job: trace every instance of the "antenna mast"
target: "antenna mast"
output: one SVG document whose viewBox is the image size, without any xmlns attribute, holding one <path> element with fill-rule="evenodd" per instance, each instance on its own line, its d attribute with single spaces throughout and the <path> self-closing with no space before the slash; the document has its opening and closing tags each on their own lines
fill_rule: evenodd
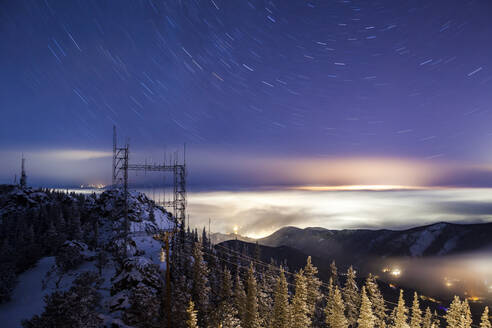
<svg viewBox="0 0 492 328">
<path fill-rule="evenodd" d="M 25 159 L 23 155 L 22 153 L 21 170 L 20 187 L 25 188 L 27 184 L 27 177 L 25 171 Z"/>
</svg>

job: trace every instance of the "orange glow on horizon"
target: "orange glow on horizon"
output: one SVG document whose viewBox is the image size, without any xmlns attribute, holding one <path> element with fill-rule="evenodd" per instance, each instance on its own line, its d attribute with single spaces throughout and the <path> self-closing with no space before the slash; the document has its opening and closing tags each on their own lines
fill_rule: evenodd
<svg viewBox="0 0 492 328">
<path fill-rule="evenodd" d="M 291 189 L 297 190 L 314 191 L 356 191 L 360 190 L 361 191 L 365 190 L 374 191 L 397 190 L 415 190 L 434 189 L 438 189 L 439 187 L 410 186 L 404 185 L 339 185 L 335 186 L 304 186 L 292 187 Z"/>
</svg>

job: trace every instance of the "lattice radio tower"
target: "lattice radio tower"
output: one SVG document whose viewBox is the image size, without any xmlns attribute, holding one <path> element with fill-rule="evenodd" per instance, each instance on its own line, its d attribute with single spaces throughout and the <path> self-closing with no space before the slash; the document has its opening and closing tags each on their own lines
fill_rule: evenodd
<svg viewBox="0 0 492 328">
<path fill-rule="evenodd" d="M 113 186 L 123 186 L 125 194 L 127 196 L 128 188 L 128 171 L 168 172 L 173 174 L 173 197 L 172 201 L 164 201 L 157 204 L 168 208 L 172 208 L 175 219 L 178 224 L 184 224 L 186 217 L 186 208 L 187 204 L 186 195 L 186 178 L 187 174 L 186 167 L 186 147 L 184 146 L 183 162 L 179 163 L 177 156 L 168 164 L 164 163 L 160 164 L 129 164 L 128 160 L 129 154 L 129 145 L 127 142 L 124 148 L 117 148 L 116 129 L 113 125 Z"/>
<path fill-rule="evenodd" d="M 125 228 L 125 235 L 128 236 L 129 230 L 128 207 L 128 177 L 129 155 L 129 144 L 127 141 L 124 147 L 117 147 L 117 139 L 116 128 L 117 127 L 113 126 L 113 154 L 112 177 L 112 187 L 122 187 L 124 195 L 124 206 Z"/>
</svg>

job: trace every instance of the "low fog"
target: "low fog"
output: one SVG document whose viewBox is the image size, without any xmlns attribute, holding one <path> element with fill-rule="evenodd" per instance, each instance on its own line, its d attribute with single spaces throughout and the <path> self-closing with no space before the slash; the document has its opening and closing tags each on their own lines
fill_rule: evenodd
<svg viewBox="0 0 492 328">
<path fill-rule="evenodd" d="M 373 266 L 371 270 L 383 280 L 396 286 L 407 286 L 434 296 L 448 298 L 455 294 L 466 298 L 471 302 L 492 302 L 492 248 L 481 252 L 467 253 L 453 256 L 418 258 L 395 258 L 387 259 Z"/>
</svg>

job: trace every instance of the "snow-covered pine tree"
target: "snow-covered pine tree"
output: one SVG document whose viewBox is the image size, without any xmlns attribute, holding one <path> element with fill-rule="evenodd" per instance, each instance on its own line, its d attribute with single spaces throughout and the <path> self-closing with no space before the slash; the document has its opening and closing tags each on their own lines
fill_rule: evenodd
<svg viewBox="0 0 492 328">
<path fill-rule="evenodd" d="M 171 291 L 172 291 L 171 314 L 172 327 L 179 328 L 186 328 L 187 312 L 187 303 L 189 306 L 189 301 L 191 297 L 191 294 L 188 287 L 188 283 L 187 279 L 184 274 L 173 278 L 172 286 Z M 163 322 L 167 322 L 167 318 L 164 318 Z"/>
<path fill-rule="evenodd" d="M 394 310 L 392 314 L 393 316 L 392 320 L 393 322 L 392 328 L 406 328 L 408 327 L 407 318 L 408 310 L 406 306 L 405 307 L 405 302 L 403 296 L 403 290 L 400 289 L 400 293 L 397 306 Z"/>
<path fill-rule="evenodd" d="M 161 303 L 154 291 L 151 287 L 145 286 L 140 286 L 137 288 L 132 288 L 129 299 L 130 307 L 125 310 L 123 317 L 124 322 L 129 325 L 140 328 L 148 328 L 157 327 L 159 324 L 159 316 Z"/>
<path fill-rule="evenodd" d="M 254 259 L 257 264 L 260 260 L 261 262 L 261 250 L 258 241 L 256 241 L 255 246 L 254 255 Z M 258 268 L 255 269 L 258 271 L 260 271 L 260 269 Z"/>
<path fill-rule="evenodd" d="M 235 307 L 237 310 L 243 327 L 245 327 L 244 325 L 246 318 L 245 313 L 246 315 L 246 295 L 244 287 L 241 279 L 239 275 L 239 269 L 236 273 L 234 289 L 234 303 Z"/>
<path fill-rule="evenodd" d="M 339 288 L 336 285 L 332 290 L 330 299 L 328 300 L 327 305 L 325 311 L 325 321 L 329 328 L 348 328 L 348 322 L 345 316 L 345 305 Z M 331 277 L 330 280 L 331 283 Z"/>
<path fill-rule="evenodd" d="M 280 274 L 277 279 L 277 282 L 274 295 L 274 304 L 273 308 L 272 319 L 270 322 L 270 328 L 289 328 L 290 322 L 290 307 L 289 302 L 288 287 L 284 272 L 282 268 L 281 269 Z"/>
<path fill-rule="evenodd" d="M 274 293 L 273 292 L 273 287 L 275 286 L 275 282 L 270 281 L 267 277 L 268 277 L 266 269 L 259 274 L 258 283 L 258 309 L 260 321 L 260 325 L 263 327 L 268 327 L 272 317 L 273 301 L 272 297 Z"/>
<path fill-rule="evenodd" d="M 316 306 L 321 298 L 321 294 L 320 290 L 321 282 L 317 276 L 318 272 L 317 266 L 316 268 L 312 263 L 311 256 L 308 256 L 306 265 L 304 268 L 304 276 L 306 277 L 307 291 L 307 297 L 308 315 L 312 321 L 316 310 Z"/>
<path fill-rule="evenodd" d="M 250 264 L 247 276 L 247 282 L 246 287 L 247 291 L 246 296 L 246 302 L 243 326 L 245 328 L 260 328 L 260 320 L 258 312 L 257 286 L 257 284 L 254 272 L 254 268 L 252 262 Z"/>
<path fill-rule="evenodd" d="M 98 275 L 92 272 L 84 272 L 75 279 L 71 288 L 66 291 L 57 291 L 44 297 L 45 303 L 44 312 L 40 315 L 34 315 L 31 319 L 22 321 L 22 327 L 27 328 L 65 327 L 82 328 L 96 328 L 101 326 L 101 320 L 97 311 L 100 305 L 101 296 L 98 291 L 101 281 Z"/>
<path fill-rule="evenodd" d="M 195 242 L 193 249 L 193 269 L 192 290 L 191 295 L 198 314 L 198 324 L 203 327 L 206 327 L 207 320 L 206 315 L 208 313 L 209 301 L 209 295 L 210 289 L 208 281 L 208 270 L 205 262 L 203 261 L 202 246 L 200 242 Z"/>
<path fill-rule="evenodd" d="M 338 276 L 338 272 L 335 261 L 333 260 L 330 265 L 330 276 L 332 280 L 334 286 L 339 286 L 337 287 L 341 288 L 339 283 Z"/>
<path fill-rule="evenodd" d="M 178 328 L 185 328 L 187 315 L 186 311 L 191 295 L 191 283 L 190 254 L 191 234 L 189 230 L 186 232 L 181 224 L 179 234 L 174 234 L 171 244 L 172 249 L 170 258 L 171 270 L 171 326 Z M 167 325 L 168 314 L 164 312 L 163 320 Z M 162 293 L 162 297 L 166 297 L 166 293 Z M 168 300 L 163 300 L 163 305 Z"/>
<path fill-rule="evenodd" d="M 431 328 L 432 322 L 432 314 L 429 307 L 427 307 L 425 311 L 425 313 L 422 322 L 422 328 Z"/>
<path fill-rule="evenodd" d="M 366 280 L 365 286 L 367 294 L 372 305 L 373 314 L 375 315 L 375 328 L 386 328 L 386 313 L 387 309 L 386 308 L 384 299 L 382 295 L 378 286 L 377 281 L 374 275 L 369 274 Z"/>
<path fill-rule="evenodd" d="M 356 273 L 352 266 L 350 266 L 347 272 L 347 277 L 343 291 L 343 294 L 346 307 L 347 315 L 347 319 L 350 327 L 355 327 L 358 317 L 358 311 L 360 307 L 360 302 L 361 302 L 357 284 L 355 280 L 356 276 Z"/>
<path fill-rule="evenodd" d="M 332 298 L 334 294 L 335 286 L 334 286 L 332 277 L 329 278 L 328 287 L 328 293 L 326 297 L 327 301 L 327 305 L 329 305 Z"/>
<path fill-rule="evenodd" d="M 10 263 L 0 262 L 0 303 L 5 302 L 10 300 L 17 280 L 15 273 L 15 263 Z"/>
<path fill-rule="evenodd" d="M 308 315 L 309 311 L 307 300 L 307 285 L 306 278 L 302 269 L 300 269 L 295 278 L 295 293 L 292 299 L 291 314 L 291 328 L 305 328 L 311 326 L 311 320 Z"/>
<path fill-rule="evenodd" d="M 207 263 L 208 271 L 209 273 L 208 278 L 210 290 L 209 297 L 209 302 L 212 304 L 218 304 L 220 300 L 219 301 L 219 296 L 221 288 L 221 270 L 218 263 L 217 256 L 214 249 L 208 248 L 205 259 Z"/>
<path fill-rule="evenodd" d="M 415 292 L 411 311 L 410 328 L 421 328 L 422 324 L 422 312 L 420 308 L 420 304 L 418 298 L 418 294 Z"/>
<path fill-rule="evenodd" d="M 186 324 L 187 328 L 197 328 L 199 327 L 197 321 L 197 312 L 194 307 L 194 302 L 191 300 L 190 300 L 186 311 L 187 315 L 187 317 Z"/>
<path fill-rule="evenodd" d="M 69 230 L 69 238 L 75 240 L 82 240 L 82 234 L 80 216 L 80 212 L 78 207 L 74 205 L 71 209 L 70 225 Z"/>
<path fill-rule="evenodd" d="M 432 321 L 431 328 L 437 328 L 441 327 L 441 321 L 438 316 L 436 311 L 435 310 L 432 317 Z"/>
<path fill-rule="evenodd" d="M 490 323 L 489 316 L 489 308 L 486 306 L 481 317 L 481 319 L 480 328 L 492 328 L 491 321 Z"/>
<path fill-rule="evenodd" d="M 447 323 L 447 327 L 452 328 L 456 328 L 460 327 L 461 320 L 462 314 L 462 303 L 459 297 L 458 296 L 454 296 L 454 298 L 445 316 L 446 321 Z"/>
<path fill-rule="evenodd" d="M 372 305 L 367 295 L 365 287 L 365 285 L 362 289 L 361 301 L 361 305 L 359 313 L 359 317 L 357 321 L 358 325 L 359 328 L 374 328 L 375 322 L 375 317 L 373 314 L 372 309 Z"/>
<path fill-rule="evenodd" d="M 462 319 L 460 328 L 470 328 L 473 322 L 472 320 L 470 307 L 467 299 L 463 302 L 462 303 Z"/>
<path fill-rule="evenodd" d="M 209 239 L 207 236 L 206 228 L 204 226 L 203 228 L 201 241 L 202 245 L 202 250 L 204 254 L 207 254 L 210 247 Z"/>
<path fill-rule="evenodd" d="M 232 284 L 232 279 L 230 271 L 226 267 L 223 271 L 223 275 L 221 289 L 219 295 L 220 299 L 219 304 L 216 311 L 218 320 L 217 319 L 214 326 L 219 326 L 223 328 L 240 328 L 241 324 L 238 316 L 238 312 L 234 305 L 233 299 Z"/>
</svg>

